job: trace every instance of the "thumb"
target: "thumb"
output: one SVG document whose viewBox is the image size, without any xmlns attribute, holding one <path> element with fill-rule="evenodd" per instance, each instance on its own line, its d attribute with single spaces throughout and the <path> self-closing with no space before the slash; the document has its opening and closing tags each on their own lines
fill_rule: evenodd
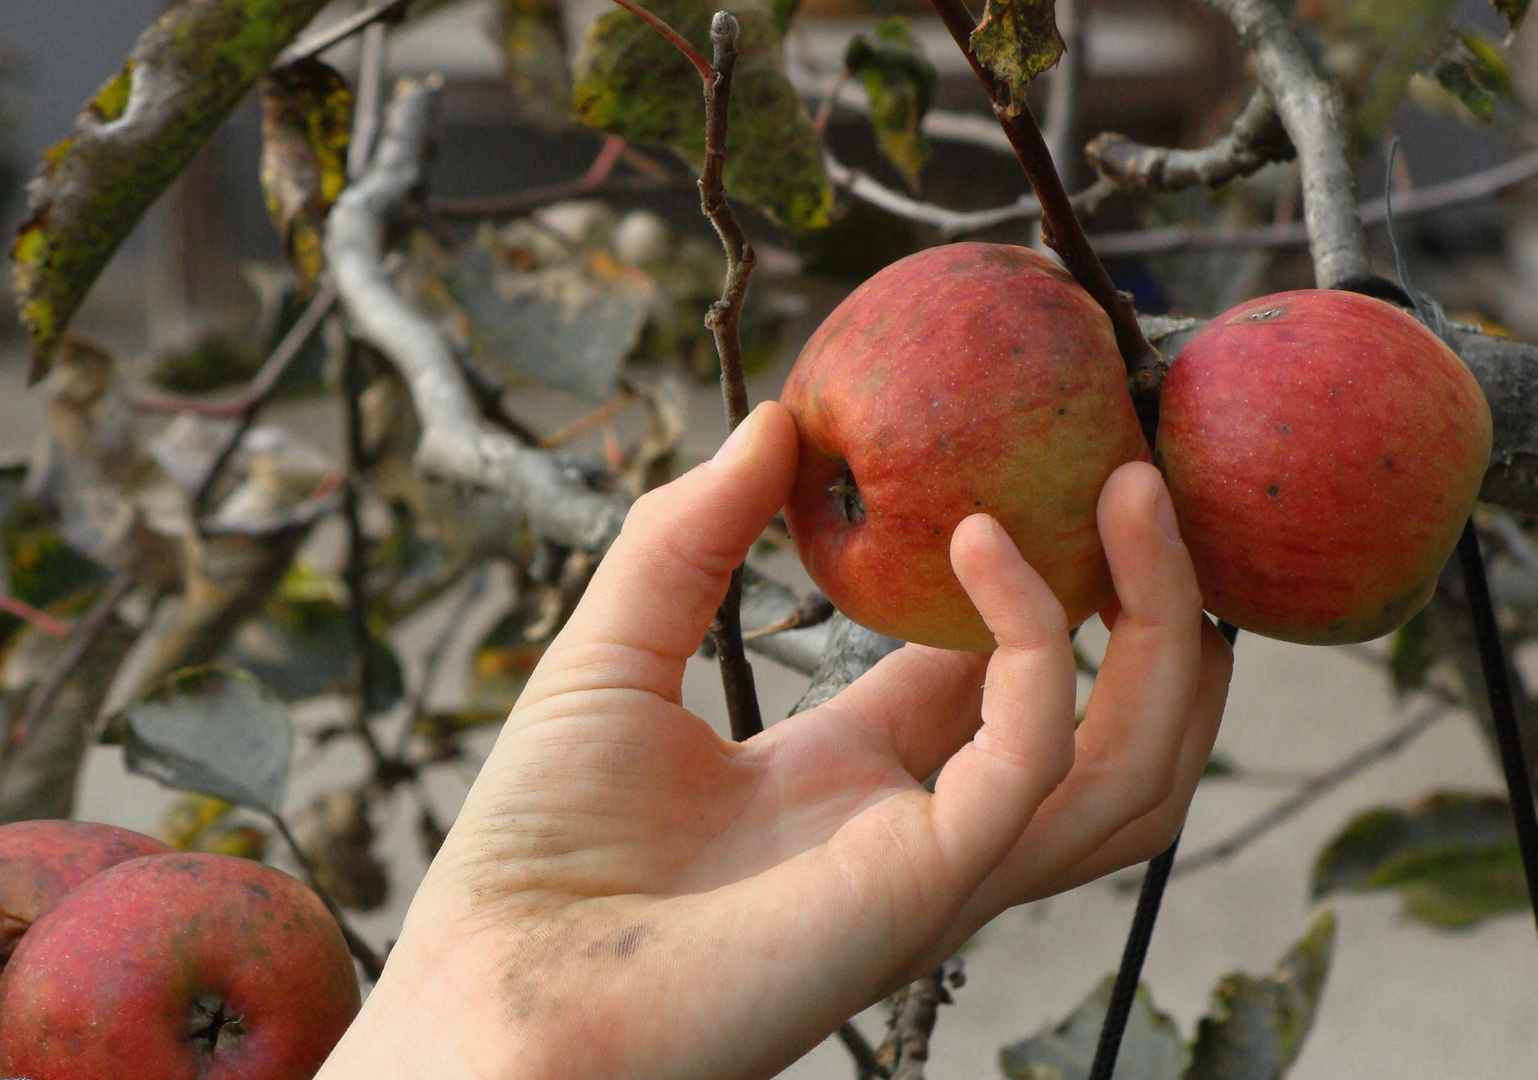
<svg viewBox="0 0 1538 1080">
<path fill-rule="evenodd" d="M 619 687 L 645 690 L 678 702 L 685 661 L 696 651 L 728 587 L 730 576 L 789 494 L 797 463 L 797 434 L 791 414 L 777 402 L 764 402 L 735 429 L 712 460 L 640 498 L 630 509 L 620 535 L 603 560 L 566 627 L 556 638 L 522 696 L 527 704 L 554 693 Z M 594 660 L 594 649 L 613 648 L 631 654 L 623 664 Z"/>
</svg>

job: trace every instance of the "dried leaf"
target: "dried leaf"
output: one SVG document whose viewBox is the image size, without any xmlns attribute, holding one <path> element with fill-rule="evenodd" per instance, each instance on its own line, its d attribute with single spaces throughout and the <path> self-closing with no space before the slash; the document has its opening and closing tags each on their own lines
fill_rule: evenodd
<svg viewBox="0 0 1538 1080">
<path fill-rule="evenodd" d="M 1199 1022 L 1197 1036 L 1192 1046 L 1192 1063 L 1184 1080 L 1280 1080 L 1295 1061 L 1310 1028 L 1322 994 L 1332 958 L 1335 929 L 1335 916 L 1327 910 L 1317 917 L 1307 933 L 1282 957 L 1273 975 L 1258 978 L 1238 972 L 1224 978 L 1213 992 L 1213 1009 Z"/>
<path fill-rule="evenodd" d="M 122 744 L 128 769 L 173 787 L 209 795 L 272 815 L 280 811 L 289 775 L 293 736 L 285 706 L 265 692 L 248 674 L 209 665 L 180 670 L 134 704 L 113 716 L 103 741 Z"/>
<path fill-rule="evenodd" d="M 1114 976 L 1108 976 L 1063 1022 L 1043 1029 L 1030 1038 L 1000 1049 L 1000 1069 L 1011 1080 L 1087 1080 L 1110 1000 Z M 1155 1008 L 1146 985 L 1138 986 L 1114 1073 L 1115 1080 L 1179 1080 L 1191 1058 L 1174 1020 Z"/>
<path fill-rule="evenodd" d="M 476 243 L 467 246 L 446 270 L 445 284 L 468 318 L 471 338 L 481 358 L 520 378 L 537 381 L 599 402 L 613 396 L 625 357 L 634 349 L 653 306 L 654 286 L 646 273 L 621 265 L 601 249 L 580 251 L 563 263 L 527 270 L 503 261 L 494 232 L 483 230 Z"/>
<path fill-rule="evenodd" d="M 785 73 L 779 31 L 772 16 L 758 7 L 735 7 L 740 26 L 739 53 L 732 87 L 724 183 L 729 196 L 757 206 L 785 227 L 798 232 L 828 225 L 833 197 L 817 137 L 804 106 Z M 612 11 L 594 21 L 577 60 L 572 104 L 578 121 L 592 128 L 632 139 L 669 144 L 696 167 L 702 162 L 704 149 L 704 110 L 698 75 L 691 63 L 660 35 L 628 12 Z M 708 28 L 715 6 L 700 0 L 652 0 L 646 6 L 709 56 Z"/>
<path fill-rule="evenodd" d="M 1424 685 L 1427 675 L 1442 657 L 1443 649 L 1436 638 L 1434 619 L 1424 608 L 1394 634 L 1389 653 L 1389 670 L 1396 693 L 1403 695 Z"/>
<path fill-rule="evenodd" d="M 1056 64 L 1066 47 L 1055 24 L 1055 0 L 987 0 L 982 20 L 971 35 L 970 42 L 978 60 L 1003 85 L 1014 112 L 1025 103 L 1029 84 L 1036 77 Z"/>
<path fill-rule="evenodd" d="M 322 270 L 321 232 L 325 217 L 346 182 L 346 161 L 352 118 L 353 94 L 339 72 L 313 57 L 275 69 L 259 82 L 258 93 L 261 105 L 263 145 L 260 176 L 267 207 L 288 257 L 298 274 L 303 289 L 309 291 Z"/>
<path fill-rule="evenodd" d="M 1312 886 L 1315 897 L 1342 890 L 1369 891 L 1392 888 L 1400 891 L 1406 915 L 1434 926 L 1452 928 L 1468 927 L 1491 915 L 1527 909 L 1528 897 L 1508 804 L 1504 797 L 1438 792 L 1405 811 L 1385 807 L 1357 816 L 1316 858 Z"/>
<path fill-rule="evenodd" d="M 388 895 L 388 878 L 384 865 L 373 853 L 374 830 L 368 818 L 367 805 L 355 792 L 334 792 L 320 798 L 308 815 L 293 828 L 296 842 L 311 864 L 317 886 L 341 906 L 361 911 L 372 911 L 382 906 Z"/>
<path fill-rule="evenodd" d="M 851 40 L 845 54 L 845 67 L 861 79 L 871 104 L 871 122 L 881 154 L 912 182 L 930 159 L 930 148 L 919 127 L 933 101 L 939 78 L 906 18 L 894 16 L 879 22 L 870 38 L 860 34 Z"/>
<path fill-rule="evenodd" d="M 208 795 L 188 794 L 179 799 L 166 811 L 156 832 L 158 837 L 180 851 L 220 854 L 261 861 L 265 853 L 267 838 L 266 831 L 253 825 L 239 821 L 232 803 Z"/>
<path fill-rule="evenodd" d="M 571 122 L 572 78 L 568 64 L 561 6 L 557 0 L 501 0 L 501 41 L 504 52 L 504 73 L 518 98 L 522 113 L 545 127 L 558 127 Z"/>
<path fill-rule="evenodd" d="M 187 0 L 171 9 L 140 36 L 123 68 L 85 105 L 70 136 L 45 152 L 39 172 L 29 188 L 29 215 L 19 229 L 12 250 L 18 303 L 32 342 L 31 382 L 46 374 L 65 330 L 102 268 L 142 215 L 218 127 L 281 50 L 324 5 L 327 0 Z"/>
<path fill-rule="evenodd" d="M 1530 0 L 1492 0 L 1493 7 L 1506 21 L 1511 31 L 1515 33 L 1520 27 L 1530 4 Z"/>
</svg>

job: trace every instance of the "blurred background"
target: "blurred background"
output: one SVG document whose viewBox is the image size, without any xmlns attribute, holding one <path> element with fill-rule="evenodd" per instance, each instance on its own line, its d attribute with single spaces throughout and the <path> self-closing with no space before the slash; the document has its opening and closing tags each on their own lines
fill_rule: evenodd
<svg viewBox="0 0 1538 1080">
<path fill-rule="evenodd" d="M 1214 768 L 1197 795 L 1182 851 L 1198 854 L 1289 799 L 1297 805 L 1285 822 L 1174 879 L 1144 972 L 1155 1003 L 1190 1037 L 1218 979 L 1231 971 L 1269 972 L 1322 906 L 1311 890 L 1320 851 L 1366 810 L 1415 806 L 1432 791 L 1498 795 L 1503 789 L 1486 737 L 1460 710 L 1421 724 L 1427 695 L 1396 691 L 1388 641 L 1339 650 L 1292 646 L 1241 635 L 1236 680 Z M 1311 1035 L 1289 1076 L 1302 1080 L 1529 1078 L 1538 1059 L 1538 948 L 1531 919 L 1496 902 L 1463 920 L 1415 918 L 1409 894 L 1391 889 L 1329 895 L 1339 919 L 1333 964 Z M 258 180 L 263 134 L 257 102 L 247 100 L 133 233 L 95 286 L 75 325 L 110 349 L 136 384 L 199 392 L 199 365 L 235 364 L 266 347 L 290 286 Z M 538 112 L 511 87 L 500 6 L 492 0 L 429 4 L 387 37 L 387 75 L 441 74 L 446 80 L 428 188 L 446 204 L 541 189 L 582 175 L 604 143 L 602 136 Z M 1116 965 L 1133 906 L 1136 871 L 1006 913 L 964 953 L 968 981 L 940 1016 L 927 1074 L 939 1080 L 1001 1076 L 1000 1049 L 1062 1020 Z M 1088 0 L 1081 4 L 1083 69 L 1068 147 L 1109 129 L 1162 145 L 1201 146 L 1223 131 L 1253 86 L 1243 52 L 1226 21 L 1195 0 Z M 8 237 L 25 215 L 24 181 L 165 6 L 157 0 L 0 0 L 0 224 Z M 904 253 L 941 240 L 940 233 L 842 197 L 838 222 L 815 237 L 795 237 L 755 213 L 746 222 L 762 253 L 760 358 L 749 387 L 753 401 L 774 397 L 806 336 L 856 282 Z M 1538 341 L 1538 185 L 1530 184 L 1402 224 L 1414 277 L 1459 320 Z M 992 123 L 986 99 L 936 19 L 902 0 L 805 0 L 784 40 L 788 77 L 815 113 L 837 78 L 848 42 L 891 14 L 907 14 L 939 78 L 933 101 L 963 134 Z M 1362 199 L 1383 193 L 1385 130 L 1403 139 L 1399 187 L 1407 192 L 1489 169 L 1532 149 L 1537 128 L 1521 108 L 1503 123 L 1475 124 L 1431 91 L 1413 85 L 1359 156 Z M 1209 316 L 1246 297 L 1312 283 L 1305 248 L 1229 249 L 1114 258 L 1113 273 L 1150 313 Z M 825 139 L 841 160 L 899 190 L 960 210 L 1007 204 L 1025 189 L 1017 164 L 982 135 L 935 139 L 929 163 L 907 178 L 885 158 L 859 109 L 831 109 Z M 505 567 L 442 596 L 399 624 L 392 637 L 409 686 L 436 649 L 433 707 L 451 711 L 475 693 L 476 660 L 518 591 Z M 1174 222 L 1261 223 L 1297 217 L 1297 169 L 1283 164 L 1224 190 L 1109 202 L 1088 226 L 1094 235 Z M 614 232 L 627 220 L 659 221 L 671 237 L 714 244 L 682 163 L 664 148 L 640 146 L 640 174 L 658 176 L 654 187 L 603 194 L 603 206 L 541 212 Z M 118 748 L 93 747 L 78 789 L 76 815 L 155 832 L 178 796 L 124 770 Z M 390 888 L 356 923 L 379 945 L 392 938 L 425 860 L 410 809 L 397 797 L 374 806 L 370 823 Z M 44 431 L 44 391 L 26 389 L 26 346 L 10 305 L 0 305 L 0 458 L 25 458 Z M 725 433 L 713 368 L 680 355 L 636 373 L 642 382 L 677 376 L 682 387 L 678 469 L 708 457 Z M 289 799 L 297 807 L 367 771 L 361 752 L 318 739 L 304 745 Z M 262 415 L 334 460 L 344 454 L 335 399 L 298 394 Z M 527 386 L 509 395 L 510 411 L 552 431 L 589 414 L 592 402 L 552 387 Z M 1373 5 L 1296 0 L 1294 13 L 1315 29 L 1321 63 L 1350 81 L 1350 43 L 1330 38 L 1330 13 Z M 1530 25 L 1505 48 L 1511 102 L 1538 102 L 1538 31 Z M 783 716 L 807 684 L 804 676 L 756 657 L 766 718 Z M 694 660 L 685 700 L 719 727 L 724 715 L 713 661 Z M 574 56 L 605 0 L 566 0 L 560 9 L 565 47 Z M 788 1071 L 797 1080 L 851 1075 L 846 1052 L 832 1041 Z M 473 774 L 473 754 L 431 781 L 444 825 Z M 1507 32 L 1487 0 L 1451 4 L 1454 20 L 1499 43 Z M 302 732 L 322 731 L 344 707 L 320 694 L 294 710 Z M 799 590 L 810 587 L 790 551 L 779 549 L 762 566 Z M 1075 151 L 1059 163 L 1071 191 L 1089 184 L 1094 173 Z M 1030 244 L 1035 226 L 1015 221 L 980 234 L 985 239 Z M 360 63 L 354 41 L 324 56 L 349 78 Z M 1370 231 L 1377 270 L 1393 275 L 1382 228 Z M 606 431 L 596 427 L 571 448 L 601 455 Z M 450 219 L 445 242 L 466 241 L 473 225 Z M 632 439 L 641 420 L 619 414 L 615 437 Z M 876 1009 L 858 1022 L 879 1041 L 884 1013 Z M 1051 108 L 1051 78 L 1036 88 L 1038 113 Z M 355 5 L 338 2 L 316 24 L 345 17 Z M 1103 644 L 1092 626 L 1083 637 L 1089 658 Z M 496 728 L 488 725 L 469 742 L 483 752 Z M 322 549 L 337 538 L 322 527 L 308 542 Z M 1421 722 L 1399 745 L 1385 740 Z"/>
</svg>

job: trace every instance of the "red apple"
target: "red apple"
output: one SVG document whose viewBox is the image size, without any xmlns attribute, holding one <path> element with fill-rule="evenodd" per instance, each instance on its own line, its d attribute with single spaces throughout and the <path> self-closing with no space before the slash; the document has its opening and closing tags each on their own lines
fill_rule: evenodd
<svg viewBox="0 0 1538 1080">
<path fill-rule="evenodd" d="M 802 560 L 817 586 L 852 620 L 890 636 L 946 648 L 989 650 L 995 642 L 951 570 L 948 552 L 952 531 L 969 514 L 985 511 L 997 519 L 1061 601 L 1072 624 L 1084 620 L 1112 595 L 1111 579 L 1096 527 L 1096 503 L 1105 480 L 1119 464 L 1148 458 L 1109 318 L 1067 272 L 1039 254 L 1017 247 L 965 242 L 921 251 L 885 268 L 853 291 L 810 338 L 788 379 L 781 399 L 798 421 L 800 468 L 784 514 Z"/>
<path fill-rule="evenodd" d="M 359 1009 L 359 991 L 349 953 L 334 919 L 313 892 L 285 873 L 244 859 L 218 855 L 173 853 L 136 858 L 101 873 L 70 893 L 27 932 L 0 980 L 0 1075 L 55 1080 L 305 1080 L 317 1070 Z"/>
<path fill-rule="evenodd" d="M 1491 414 L 1478 384 L 1456 355 L 1410 315 L 1380 300 L 1342 291 L 1305 290 L 1264 297 L 1240 305 L 1213 320 L 1179 353 L 1163 386 L 1155 460 L 1163 470 L 1209 611 L 1246 630 L 1293 642 L 1331 644 L 1369 640 L 1398 628 L 1426 603 L 1471 511 L 1490 457 Z"/>
<path fill-rule="evenodd" d="M 67 893 L 102 871 L 133 858 L 173 851 L 169 845 L 151 837 L 112 825 L 64 820 L 33 820 L 0 825 L 0 968 L 8 961 L 21 938 L 36 920 L 54 908 Z"/>
</svg>

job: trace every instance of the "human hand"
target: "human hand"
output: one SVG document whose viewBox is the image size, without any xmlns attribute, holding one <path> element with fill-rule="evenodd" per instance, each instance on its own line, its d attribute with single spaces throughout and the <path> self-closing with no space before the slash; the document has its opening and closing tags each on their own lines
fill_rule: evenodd
<svg viewBox="0 0 1538 1080">
<path fill-rule="evenodd" d="M 721 738 L 680 704 L 681 680 L 737 565 L 788 494 L 797 464 L 794 422 L 778 404 L 762 405 L 712 461 L 638 501 L 572 617 L 528 683 L 416 897 L 380 982 L 320 1078 L 711 1078 L 769 1076 L 811 1048 L 847 1018 L 938 963 L 1001 910 L 1153 856 L 1177 833 L 1217 732 L 1232 654 L 1201 611 L 1200 596 L 1156 469 L 1125 465 L 1104 486 L 1098 518 L 1119 598 L 1102 613 L 1112 637 L 1083 722 L 1075 731 L 1076 671 L 1062 607 L 989 517 L 975 514 L 954 532 L 952 566 L 1000 644 L 992 655 L 904 646 L 827 704 L 784 721 L 740 745 Z M 939 769 L 932 796 L 922 782 Z"/>
</svg>

